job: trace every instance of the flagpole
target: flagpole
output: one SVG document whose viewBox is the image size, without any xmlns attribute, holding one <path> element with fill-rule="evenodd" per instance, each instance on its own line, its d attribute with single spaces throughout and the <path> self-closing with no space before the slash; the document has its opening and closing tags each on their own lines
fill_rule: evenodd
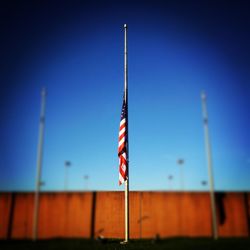
<svg viewBox="0 0 250 250">
<path fill-rule="evenodd" d="M 127 150 L 127 178 L 125 181 L 125 239 L 124 243 L 127 243 L 129 240 L 129 154 L 128 131 L 128 70 L 127 63 L 128 65 L 127 52 L 127 26 L 128 25 L 124 24 L 124 86 L 125 96 L 124 96 L 127 109 L 127 136 L 127 146 L 126 144 Z"/>
<path fill-rule="evenodd" d="M 36 183 L 36 187 L 34 201 L 34 208 L 33 227 L 33 240 L 35 241 L 37 240 L 38 228 L 39 205 L 39 198 L 41 182 L 41 175 L 42 159 L 43 147 L 44 135 L 45 115 L 45 110 L 46 94 L 46 90 L 44 87 L 41 92 L 41 111 L 40 115 L 39 132 L 38 152 L 37 161 L 37 170 Z"/>
<path fill-rule="evenodd" d="M 210 186 L 210 195 L 211 205 L 212 217 L 213 235 L 214 239 L 217 239 L 218 237 L 217 223 L 216 210 L 215 201 L 214 188 L 214 184 L 213 173 L 212 164 L 211 147 L 209 138 L 208 121 L 208 117 L 206 103 L 206 96 L 205 92 L 202 92 L 201 94 L 202 104 L 202 108 L 204 124 L 205 140 L 207 157 L 208 167 L 208 171 Z"/>
</svg>

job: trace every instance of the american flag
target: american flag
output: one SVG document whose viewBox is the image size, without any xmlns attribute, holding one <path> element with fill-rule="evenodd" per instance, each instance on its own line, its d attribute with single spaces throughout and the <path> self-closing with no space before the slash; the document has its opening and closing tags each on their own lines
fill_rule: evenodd
<svg viewBox="0 0 250 250">
<path fill-rule="evenodd" d="M 127 161 L 127 119 L 127 104 L 125 98 L 123 98 L 123 104 L 122 108 L 120 124 L 119 135 L 118 158 L 119 156 L 119 185 L 121 185 L 127 178 L 127 170 L 128 166 Z"/>
</svg>

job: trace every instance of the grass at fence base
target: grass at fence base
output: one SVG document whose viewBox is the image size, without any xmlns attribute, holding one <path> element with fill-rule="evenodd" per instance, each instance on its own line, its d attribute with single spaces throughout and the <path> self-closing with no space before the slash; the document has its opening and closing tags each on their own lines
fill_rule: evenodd
<svg viewBox="0 0 250 250">
<path fill-rule="evenodd" d="M 168 239 L 146 240 L 131 240 L 128 244 L 124 245 L 120 244 L 120 240 L 113 240 L 109 239 L 105 240 L 95 240 L 73 239 L 63 239 L 43 240 L 39 240 L 35 242 L 28 240 L 24 240 L 0 241 L 0 250 L 14 249 L 37 250 L 41 250 L 45 249 L 52 250 L 88 250 L 103 249 L 107 250 L 112 249 L 116 250 L 131 249 L 136 250 L 159 249 L 159 250 L 163 249 L 186 250 L 209 250 L 213 249 L 220 250 L 250 250 L 250 238 L 224 238 L 215 240 L 208 238 L 172 238 Z"/>
</svg>

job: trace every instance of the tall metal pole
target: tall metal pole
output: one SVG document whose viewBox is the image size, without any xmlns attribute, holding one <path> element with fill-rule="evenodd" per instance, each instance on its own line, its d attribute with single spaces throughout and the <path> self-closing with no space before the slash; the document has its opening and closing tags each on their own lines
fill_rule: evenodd
<svg viewBox="0 0 250 250">
<path fill-rule="evenodd" d="M 214 239 L 217 239 L 218 237 L 217 223 L 216 210 L 215 200 L 214 189 L 214 184 L 213 173 L 212 164 L 211 147 L 209 137 L 208 120 L 208 116 L 206 104 L 206 94 L 203 92 L 201 93 L 202 105 L 203 119 L 204 123 L 205 143 L 207 157 L 208 167 L 208 171 L 210 187 L 210 193 L 211 205 L 212 217 L 213 235 Z"/>
<path fill-rule="evenodd" d="M 177 160 L 177 163 L 180 167 L 180 190 L 183 191 L 184 191 L 184 178 L 183 169 L 184 159 L 181 159 L 181 158 Z"/>
<path fill-rule="evenodd" d="M 46 90 L 44 87 L 41 92 L 41 110 L 40 114 L 39 131 L 39 136 L 37 162 L 37 170 L 36 183 L 36 187 L 34 201 L 34 208 L 33 227 L 33 241 L 37 240 L 38 226 L 39 205 L 39 197 L 41 182 L 41 172 L 42 164 L 43 148 L 44 136 L 45 116 L 45 112 L 46 94 Z"/>
<path fill-rule="evenodd" d="M 128 57 L 127 48 L 127 26 L 128 25 L 124 24 L 124 79 L 125 99 L 127 110 L 127 146 L 127 180 L 125 180 L 125 243 L 129 241 L 129 156 L 128 133 L 128 88 L 128 69 L 127 64 L 128 66 L 128 60 L 127 55 Z"/>
<path fill-rule="evenodd" d="M 168 176 L 169 186 L 169 190 L 172 190 L 172 186 L 171 183 L 173 179 L 173 176 L 171 175 Z"/>
<path fill-rule="evenodd" d="M 68 189 L 68 168 L 71 167 L 71 162 L 69 161 L 65 161 L 65 166 L 64 164 L 65 168 L 65 172 L 64 187 L 65 191 L 69 190 Z"/>
<path fill-rule="evenodd" d="M 84 175 L 83 178 L 84 178 L 84 182 L 85 186 L 84 184 L 84 190 L 87 191 L 88 189 L 88 182 L 89 176 L 88 175 Z"/>
</svg>

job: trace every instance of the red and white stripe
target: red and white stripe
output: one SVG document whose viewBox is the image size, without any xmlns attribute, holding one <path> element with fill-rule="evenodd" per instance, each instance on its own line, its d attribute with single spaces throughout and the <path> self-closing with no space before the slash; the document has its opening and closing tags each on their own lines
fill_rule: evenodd
<svg viewBox="0 0 250 250">
<path fill-rule="evenodd" d="M 120 122 L 119 139 L 118 153 L 119 159 L 119 185 L 121 185 L 127 178 L 127 152 L 126 148 L 127 140 L 126 121 L 126 115 L 124 118 L 123 116 Z"/>
</svg>

